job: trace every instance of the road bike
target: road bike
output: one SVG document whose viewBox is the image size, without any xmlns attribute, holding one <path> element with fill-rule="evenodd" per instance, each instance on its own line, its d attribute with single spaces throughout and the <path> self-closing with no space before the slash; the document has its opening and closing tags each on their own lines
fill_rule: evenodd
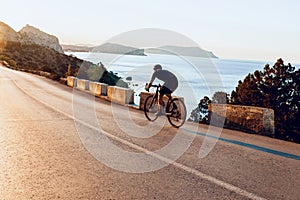
<svg viewBox="0 0 300 200">
<path fill-rule="evenodd" d="M 183 101 L 183 100 L 180 99 L 176 97 L 168 97 L 168 100 L 164 107 L 165 111 L 165 114 L 170 124 L 174 127 L 178 128 L 182 126 L 185 122 L 186 118 L 186 107 Z M 147 119 L 152 122 L 156 120 L 159 117 L 155 114 L 157 113 L 159 108 L 158 105 L 158 95 L 161 87 L 160 83 L 159 85 L 152 85 L 151 87 L 157 88 L 154 94 L 150 96 L 147 97 L 144 103 L 144 112 Z"/>
</svg>

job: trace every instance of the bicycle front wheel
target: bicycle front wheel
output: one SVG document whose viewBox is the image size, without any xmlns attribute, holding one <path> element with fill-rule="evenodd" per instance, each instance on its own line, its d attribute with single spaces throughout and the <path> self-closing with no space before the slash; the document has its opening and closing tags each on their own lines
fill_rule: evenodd
<svg viewBox="0 0 300 200">
<path fill-rule="evenodd" d="M 178 128 L 182 126 L 185 122 L 186 118 L 186 107 L 183 101 L 177 98 L 173 98 L 168 104 L 166 109 L 167 113 L 167 117 L 170 124 L 174 127 Z"/>
<path fill-rule="evenodd" d="M 159 117 L 155 115 L 158 111 L 158 101 L 154 94 L 153 96 L 150 96 L 146 98 L 144 106 L 144 113 L 146 117 L 149 121 L 154 121 Z"/>
</svg>

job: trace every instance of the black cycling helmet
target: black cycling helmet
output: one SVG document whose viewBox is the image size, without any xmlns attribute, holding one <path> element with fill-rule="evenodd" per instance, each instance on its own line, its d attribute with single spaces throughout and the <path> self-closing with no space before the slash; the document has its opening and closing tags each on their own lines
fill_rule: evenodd
<svg viewBox="0 0 300 200">
<path fill-rule="evenodd" d="M 154 70 L 158 69 L 162 70 L 162 66 L 160 64 L 156 64 L 153 69 Z"/>
</svg>

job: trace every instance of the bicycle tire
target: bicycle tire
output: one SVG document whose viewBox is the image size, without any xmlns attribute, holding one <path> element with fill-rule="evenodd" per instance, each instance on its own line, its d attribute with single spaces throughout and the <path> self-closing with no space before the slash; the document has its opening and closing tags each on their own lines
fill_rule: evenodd
<svg viewBox="0 0 300 200">
<path fill-rule="evenodd" d="M 148 120 L 153 122 L 154 121 L 159 117 L 157 116 L 156 115 L 156 114 L 158 110 L 158 106 L 157 101 L 158 101 L 157 96 L 156 98 L 154 94 L 153 96 L 150 96 L 146 98 L 144 106 L 144 113 L 146 117 Z"/>
<path fill-rule="evenodd" d="M 185 123 L 186 119 L 186 107 L 183 101 L 177 98 L 174 98 L 168 102 L 166 110 L 167 112 L 167 117 L 169 122 L 173 127 L 178 128 L 182 126 Z"/>
</svg>

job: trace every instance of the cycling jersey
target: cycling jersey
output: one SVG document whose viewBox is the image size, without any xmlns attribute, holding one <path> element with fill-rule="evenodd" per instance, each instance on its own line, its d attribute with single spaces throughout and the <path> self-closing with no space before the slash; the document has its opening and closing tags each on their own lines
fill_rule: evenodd
<svg viewBox="0 0 300 200">
<path fill-rule="evenodd" d="M 174 74 L 167 70 L 157 70 L 152 74 L 151 81 L 150 80 L 151 84 L 154 80 L 156 78 L 164 82 L 163 86 L 167 87 L 168 88 L 173 92 L 178 86 L 178 82 L 177 78 Z"/>
</svg>

